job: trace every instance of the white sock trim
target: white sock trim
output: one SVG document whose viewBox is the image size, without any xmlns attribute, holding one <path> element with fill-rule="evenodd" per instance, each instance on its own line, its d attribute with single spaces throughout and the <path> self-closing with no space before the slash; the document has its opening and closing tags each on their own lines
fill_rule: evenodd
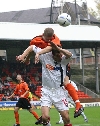
<svg viewBox="0 0 100 126">
<path fill-rule="evenodd" d="M 77 102 L 81 102 L 78 100 L 76 100 L 75 103 Z"/>
</svg>

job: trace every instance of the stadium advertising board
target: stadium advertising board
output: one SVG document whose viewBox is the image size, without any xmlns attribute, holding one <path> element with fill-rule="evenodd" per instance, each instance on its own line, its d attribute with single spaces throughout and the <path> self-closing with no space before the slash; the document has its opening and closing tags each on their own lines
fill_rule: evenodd
<svg viewBox="0 0 100 126">
<path fill-rule="evenodd" d="M 1 101 L 0 103 L 0 107 L 15 107 L 17 102 L 18 101 Z M 32 101 L 31 104 L 36 106 L 40 106 L 40 101 Z"/>
<path fill-rule="evenodd" d="M 15 107 L 17 102 L 18 101 L 1 101 L 0 104 L 0 108 L 7 108 L 5 107 L 9 108 L 7 107 L 11 108 L 9 107 Z M 100 102 L 92 102 L 90 103 L 80 103 L 84 106 L 82 107 L 99 107 L 100 106 Z M 31 101 L 31 105 L 37 106 L 37 107 L 41 105 L 41 101 Z M 74 106 L 71 104 L 69 104 L 69 108 L 73 108 Z"/>
<path fill-rule="evenodd" d="M 4 101 L 0 102 L 0 107 L 14 107 L 16 105 L 17 101 Z"/>
</svg>

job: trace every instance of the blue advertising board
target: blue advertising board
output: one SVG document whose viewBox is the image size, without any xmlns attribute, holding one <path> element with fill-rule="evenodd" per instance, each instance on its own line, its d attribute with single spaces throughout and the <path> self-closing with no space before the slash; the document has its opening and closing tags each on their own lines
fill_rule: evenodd
<svg viewBox="0 0 100 126">
<path fill-rule="evenodd" d="M 17 101 L 1 101 L 0 103 L 0 107 L 12 107 L 16 106 Z"/>
<path fill-rule="evenodd" d="M 0 108 L 5 107 L 15 107 L 17 102 L 18 101 L 1 101 L 0 104 Z M 31 104 L 36 106 L 40 106 L 40 101 L 31 101 Z"/>
</svg>

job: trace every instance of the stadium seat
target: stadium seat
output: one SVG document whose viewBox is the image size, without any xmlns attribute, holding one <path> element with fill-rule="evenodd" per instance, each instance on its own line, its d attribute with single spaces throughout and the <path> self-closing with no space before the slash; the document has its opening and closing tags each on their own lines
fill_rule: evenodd
<svg viewBox="0 0 100 126">
<path fill-rule="evenodd" d="M 90 96 L 89 96 L 83 92 L 79 90 L 77 93 L 79 98 L 90 98 Z"/>
<path fill-rule="evenodd" d="M 37 89 L 40 93 L 41 91 L 41 86 L 37 86 Z"/>
</svg>

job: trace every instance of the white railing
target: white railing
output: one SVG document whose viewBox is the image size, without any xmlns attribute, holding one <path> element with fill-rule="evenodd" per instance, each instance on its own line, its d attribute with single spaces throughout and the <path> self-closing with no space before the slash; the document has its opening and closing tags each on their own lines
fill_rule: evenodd
<svg viewBox="0 0 100 126">
<path fill-rule="evenodd" d="M 78 83 L 79 82 L 74 81 L 76 84 L 79 90 L 83 91 L 84 93 L 92 97 L 93 98 L 100 98 L 100 95 L 99 95 L 95 93 L 89 89 Z"/>
</svg>

